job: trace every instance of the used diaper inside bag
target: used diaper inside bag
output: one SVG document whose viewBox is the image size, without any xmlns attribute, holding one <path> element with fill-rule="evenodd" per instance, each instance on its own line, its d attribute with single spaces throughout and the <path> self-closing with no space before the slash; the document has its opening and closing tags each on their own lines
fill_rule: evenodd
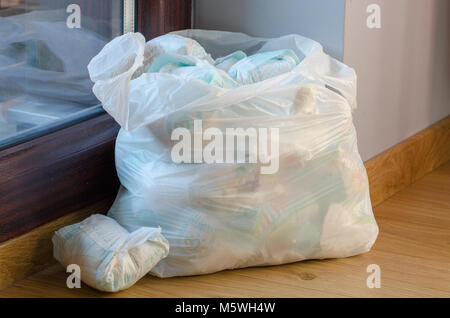
<svg viewBox="0 0 450 318">
<path fill-rule="evenodd" d="M 129 33 L 113 40 L 92 60 L 88 67 L 94 86 L 93 91 L 105 109 L 122 126 L 116 141 L 115 158 L 121 188 L 108 214 L 129 231 L 144 227 L 160 227 L 170 246 L 170 254 L 151 269 L 151 274 L 161 277 L 202 274 L 240 267 L 279 264 L 309 259 L 348 257 L 368 251 L 376 239 L 378 232 L 370 201 L 367 174 L 358 152 L 355 128 L 352 122 L 352 112 L 356 105 L 356 76 L 354 70 L 325 54 L 317 42 L 295 34 L 272 39 L 256 38 L 239 33 L 197 30 L 185 30 L 168 34 L 146 42 L 141 34 Z M 195 134 L 195 120 L 201 120 L 203 132 L 209 127 L 224 131 L 229 128 L 278 128 L 279 163 L 273 173 L 262 174 L 261 169 L 267 164 L 235 161 L 230 163 L 175 163 L 170 155 L 176 141 L 171 139 L 172 132 L 180 126 Z M 224 151 L 244 151 L 247 158 L 252 150 L 230 149 L 224 144 Z"/>
</svg>

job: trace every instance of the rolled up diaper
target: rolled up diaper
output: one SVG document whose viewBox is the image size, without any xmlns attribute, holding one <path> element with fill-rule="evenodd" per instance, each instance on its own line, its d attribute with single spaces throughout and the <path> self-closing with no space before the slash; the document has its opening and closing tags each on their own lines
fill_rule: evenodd
<svg viewBox="0 0 450 318">
<path fill-rule="evenodd" d="M 239 61 L 247 57 L 247 55 L 242 51 L 236 51 L 226 56 L 219 58 L 216 59 L 214 65 L 218 68 L 223 70 L 227 72 L 231 67 Z"/>
<path fill-rule="evenodd" d="M 195 57 L 201 60 L 214 64 L 214 60 L 212 58 L 198 42 L 192 39 L 177 35 L 173 34 L 166 34 L 161 36 L 154 38 L 145 44 L 145 49 L 144 68 L 148 68 L 161 54 L 175 54 Z"/>
<path fill-rule="evenodd" d="M 161 228 L 142 227 L 131 233 L 126 230 L 113 219 L 103 215 L 95 214 L 80 222 L 57 230 L 52 239 L 54 247 L 54 257 L 64 266 L 77 263 L 81 270 L 81 280 L 90 286 L 99 290 L 110 292 L 115 292 L 130 287 L 146 274 L 162 259 L 168 255 L 169 247 L 168 241 L 161 235 Z"/>
<path fill-rule="evenodd" d="M 247 57 L 240 60 L 236 63 L 232 65 L 228 71 L 228 74 L 234 79 L 243 85 L 255 83 L 273 77 L 277 76 L 290 71 L 300 62 L 296 54 L 292 50 L 288 49 L 289 50 L 281 50 L 259 53 Z"/>
<path fill-rule="evenodd" d="M 147 72 L 155 72 L 168 73 L 186 78 L 198 79 L 212 85 L 223 88 L 234 88 L 239 86 L 237 82 L 232 79 L 226 72 L 215 67 L 208 62 L 197 58 L 193 56 L 182 55 L 176 54 L 164 53 L 159 55 L 149 67 Z"/>
<path fill-rule="evenodd" d="M 197 79 L 218 87 L 225 88 L 229 89 L 238 87 L 240 85 L 235 81 L 225 72 L 208 65 L 198 65 L 200 66 L 183 67 L 171 69 L 168 73 L 182 77 L 187 78 Z M 164 70 L 160 71 L 164 73 Z"/>
<path fill-rule="evenodd" d="M 214 61 L 211 57 L 199 43 L 193 39 L 174 34 L 167 34 L 154 38 L 147 42 L 146 47 L 150 50 L 152 54 L 155 58 L 164 53 L 171 53 L 192 56 L 209 61 L 210 63 L 214 63 Z"/>
</svg>

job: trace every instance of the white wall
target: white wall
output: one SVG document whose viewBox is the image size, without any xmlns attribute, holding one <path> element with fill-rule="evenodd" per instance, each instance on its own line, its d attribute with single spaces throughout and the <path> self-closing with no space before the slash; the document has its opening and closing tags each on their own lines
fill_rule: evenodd
<svg viewBox="0 0 450 318">
<path fill-rule="evenodd" d="M 344 43 L 344 62 L 355 68 L 358 76 L 358 108 L 354 115 L 354 121 L 357 129 L 359 150 L 364 160 L 368 159 L 407 138 L 450 114 L 450 0 L 347 0 Z M 380 4 L 381 11 L 381 29 L 369 29 L 366 25 L 366 7 L 372 3 Z"/>
<path fill-rule="evenodd" d="M 322 44 L 326 52 L 342 61 L 343 51 L 345 0 L 194 0 L 194 27 L 202 29 L 213 29 L 246 33 L 253 36 L 266 37 L 276 37 L 293 33 L 299 34 L 316 40 Z"/>
<path fill-rule="evenodd" d="M 298 33 L 321 42 L 327 51 L 356 69 L 358 77 L 358 108 L 355 112 L 354 119 L 358 135 L 358 144 L 362 156 L 365 161 L 450 114 L 450 0 L 346 0 L 226 0 L 195 0 L 195 28 L 215 29 L 244 32 L 256 36 L 278 36 L 290 33 Z M 366 9 L 371 2 L 381 5 L 381 29 L 369 29 L 366 25 L 367 14 Z"/>
</svg>

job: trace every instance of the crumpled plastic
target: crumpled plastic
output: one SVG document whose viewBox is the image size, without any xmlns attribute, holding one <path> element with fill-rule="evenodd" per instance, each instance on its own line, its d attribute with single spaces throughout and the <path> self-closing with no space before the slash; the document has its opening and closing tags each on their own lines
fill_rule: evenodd
<svg viewBox="0 0 450 318">
<path fill-rule="evenodd" d="M 194 40 L 177 40 L 175 44 L 165 43 L 170 50 L 159 50 L 154 58 L 149 48 L 170 38 L 159 38 L 146 42 L 141 34 L 127 34 L 112 41 L 90 62 L 89 71 L 94 82 L 94 94 L 102 101 L 104 109 L 122 126 L 116 141 L 116 168 L 122 186 L 108 214 L 130 231 L 143 226 L 160 226 L 171 247 L 169 255 L 155 266 L 150 273 L 160 277 L 203 274 L 240 267 L 280 264 L 307 259 L 346 257 L 367 252 L 376 240 L 378 229 L 371 208 L 367 175 L 357 149 L 356 134 L 352 121 L 352 111 L 356 106 L 356 76 L 354 70 L 324 53 L 320 44 L 296 34 L 273 39 L 255 38 L 239 33 L 197 30 L 184 30 L 170 34 Z M 172 142 L 170 134 L 179 126 L 193 132 L 194 120 L 202 119 L 203 129 L 211 127 L 224 131 L 228 128 L 279 128 L 279 170 L 273 174 L 260 174 L 262 163 L 230 163 L 224 164 L 188 163 L 176 164 L 171 159 Z M 160 54 L 179 54 L 219 65 L 231 59 L 221 70 L 229 70 L 248 57 L 281 50 L 291 50 L 297 58 L 287 71 L 234 88 L 224 88 L 205 81 L 168 72 L 145 72 Z M 197 50 L 180 49 L 179 43 L 191 43 Z M 240 56 L 232 57 L 236 51 L 244 52 Z M 209 53 L 213 62 L 205 61 Z"/>
<path fill-rule="evenodd" d="M 169 244 L 162 234 L 160 228 L 141 227 L 130 233 L 114 220 L 104 215 L 94 214 L 81 222 L 62 228 L 55 232 L 52 240 L 54 247 L 54 256 L 64 267 L 74 263 L 80 267 L 81 280 L 90 286 L 99 290 L 110 292 L 120 291 L 131 286 L 146 274 L 162 259 L 168 255 L 169 249 Z"/>
</svg>

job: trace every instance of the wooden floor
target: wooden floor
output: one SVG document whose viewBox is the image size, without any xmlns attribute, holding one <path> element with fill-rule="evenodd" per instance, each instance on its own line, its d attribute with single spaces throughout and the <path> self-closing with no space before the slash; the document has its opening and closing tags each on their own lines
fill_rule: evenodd
<svg viewBox="0 0 450 318">
<path fill-rule="evenodd" d="M 123 292 L 112 294 L 98 292 L 85 285 L 78 289 L 68 289 L 65 284 L 67 276 L 61 266 L 55 265 L 24 280 L 0 292 L 0 297 L 450 297 L 450 163 L 448 163 L 392 197 L 378 206 L 374 210 L 380 229 L 380 235 L 373 249 L 368 253 L 350 258 L 318 261 L 306 261 L 287 265 L 244 269 L 223 272 L 202 276 L 161 279 L 148 276 L 139 281 L 136 285 Z M 370 289 L 365 285 L 368 274 L 365 270 L 369 264 L 378 264 L 381 269 L 381 289 Z"/>
</svg>

